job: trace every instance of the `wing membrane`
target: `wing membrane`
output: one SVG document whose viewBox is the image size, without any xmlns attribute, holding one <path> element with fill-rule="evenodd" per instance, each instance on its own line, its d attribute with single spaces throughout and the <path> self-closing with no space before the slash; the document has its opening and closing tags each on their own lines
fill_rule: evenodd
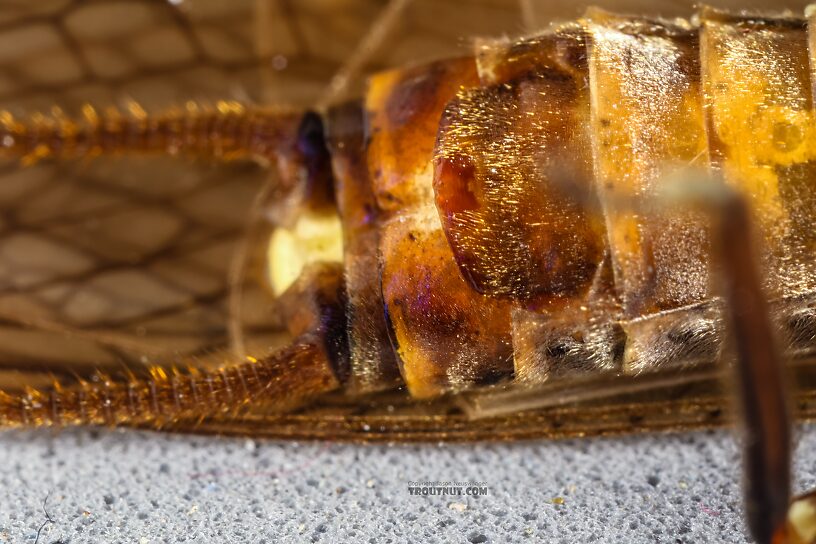
<svg viewBox="0 0 816 544">
<path fill-rule="evenodd" d="M 187 164 L 182 161 L 122 159 L 102 160 L 91 163 L 36 166 L 31 175 L 45 169 L 35 194 L 5 195 L 0 202 L 7 220 L 0 234 L 0 314 L 4 319 L 3 365 L 20 364 L 21 359 L 32 359 L 50 370 L 67 365 L 108 366 L 122 361 L 137 362 L 147 358 L 154 362 L 198 356 L 227 348 L 229 266 L 237 246 L 245 234 L 247 210 L 268 173 L 257 165 L 228 166 Z"/>
<path fill-rule="evenodd" d="M 0 335 L 4 339 L 0 357 L 0 378 L 4 387 L 35 386 L 54 377 L 86 376 L 94 372 L 142 371 L 148 364 L 223 364 L 229 347 L 229 274 L 232 258 L 246 234 L 248 209 L 270 174 L 265 165 L 250 163 L 219 164 L 163 158 L 104 157 L 92 160 L 44 162 L 24 169 L 14 162 L 3 163 L 0 178 L 0 207 L 3 211 L 0 241 Z M 91 2 L 61 1 L 1 5 L 0 49 L 11 53 L 0 57 L 0 105 L 19 117 L 36 120 L 39 110 L 55 118 L 77 114 L 85 103 L 100 108 L 137 104 L 148 111 L 158 111 L 194 100 L 201 102 L 232 97 L 251 103 L 260 95 L 262 59 L 256 47 L 252 1 L 185 3 L 107 0 Z"/>
</svg>

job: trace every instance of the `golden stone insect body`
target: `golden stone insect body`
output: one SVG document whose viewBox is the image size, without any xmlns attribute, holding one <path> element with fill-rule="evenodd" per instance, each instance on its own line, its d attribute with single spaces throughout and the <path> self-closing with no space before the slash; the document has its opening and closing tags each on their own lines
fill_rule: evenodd
<svg viewBox="0 0 816 544">
<path fill-rule="evenodd" d="M 139 208 L 149 240 L 165 240 L 171 250 L 141 247 L 139 237 L 105 248 L 103 227 L 82 248 L 59 228 L 72 220 L 58 214 L 37 227 L 48 242 L 24 235 L 32 225 L 14 216 L 8 222 L 24 251 L 14 260 L 6 243 L 0 249 L 15 296 L 0 302 L 2 317 L 17 326 L 17 342 L 30 357 L 3 367 L 31 374 L 1 382 L 0 425 L 107 424 L 276 436 L 373 440 L 496 439 L 573 436 L 720 425 L 732 416 L 721 382 L 733 358 L 747 424 L 760 438 L 746 451 L 757 482 L 769 471 L 771 486 L 748 491 L 772 521 L 751 526 L 757 535 L 779 534 L 788 504 L 787 407 L 774 337 L 799 385 L 792 406 L 800 417 L 814 417 L 816 319 L 814 79 L 816 19 L 732 14 L 705 8 L 690 20 L 655 20 L 590 9 L 583 18 L 517 39 L 482 39 L 468 55 L 378 72 L 369 77 L 361 96 L 304 113 L 222 100 L 209 107 L 192 102 L 153 116 L 131 101 L 125 113 L 84 107 L 82 115 L 0 115 L 1 152 L 30 172 L 44 164 L 103 162 L 111 157 L 183 157 L 211 163 L 254 163 L 270 180 L 249 193 L 239 227 L 223 218 L 240 185 L 186 194 L 164 184 L 132 183 L 116 193 L 87 181 L 75 206 L 104 222 L 109 212 L 123 233 L 136 221 L 117 206 Z M 81 348 L 61 359 L 39 358 L 37 333 L 77 339 Z M 229 335 L 209 345 L 200 343 L 218 311 L 229 315 Z M 38 271 L 40 254 L 64 241 L 63 256 Z M 215 263 L 222 277 L 214 280 L 203 270 Z M 128 304 L 106 302 L 108 290 Z M 13 273 L 20 260 L 27 272 Z"/>
<path fill-rule="evenodd" d="M 413 399 L 438 399 L 425 409 L 454 403 L 469 416 L 514 412 L 514 403 L 482 413 L 496 392 L 516 383 L 534 387 L 541 407 L 560 403 L 558 390 L 582 387 L 590 399 L 613 392 L 678 373 L 680 383 L 709 384 L 722 350 L 722 310 L 712 288 L 711 216 L 689 205 L 661 206 L 666 188 L 680 184 L 672 170 L 717 173 L 750 202 L 762 235 L 764 285 L 790 351 L 808 372 L 812 266 L 808 217 L 813 217 L 809 169 L 812 101 L 808 26 L 805 20 L 734 16 L 707 9 L 693 20 L 668 22 L 617 16 L 598 10 L 532 38 L 479 41 L 472 56 L 382 72 L 369 78 L 364 98 L 306 115 L 221 101 L 211 108 L 193 104 L 152 117 L 134 103 L 127 114 L 86 109 L 79 121 L 58 115 L 26 121 L 3 115 L 3 150 L 25 163 L 114 155 L 168 155 L 229 161 L 258 157 L 268 160 L 277 180 L 256 204 L 263 228 L 253 230 L 239 266 L 235 300 L 246 302 L 242 280 L 258 283 L 269 294 L 276 321 L 287 324 L 290 337 L 335 346 L 321 355 L 313 383 L 295 387 L 298 371 L 267 384 L 263 368 L 277 368 L 279 356 L 246 352 L 251 360 L 217 369 L 172 371 L 159 367 L 121 379 L 107 373 L 97 380 L 5 397 L 6 422 L 86 422 L 166 424 L 253 403 L 292 408 L 333 389 L 346 390 L 349 402 L 373 402 L 404 384 Z M 253 272 L 247 255 L 260 253 L 264 261 Z M 692 406 L 700 397 L 673 400 Z"/>
</svg>

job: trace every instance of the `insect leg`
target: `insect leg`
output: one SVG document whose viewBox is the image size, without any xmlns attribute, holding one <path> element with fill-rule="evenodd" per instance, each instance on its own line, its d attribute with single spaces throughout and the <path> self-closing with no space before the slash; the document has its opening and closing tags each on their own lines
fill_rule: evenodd
<svg viewBox="0 0 816 544">
<path fill-rule="evenodd" d="M 721 272 L 722 290 L 726 303 L 730 329 L 736 354 L 735 369 L 735 385 L 737 389 L 743 429 L 744 481 L 744 497 L 749 529 L 759 543 L 770 543 L 784 526 L 790 499 L 790 467 L 791 457 L 790 423 L 783 366 L 774 336 L 769 309 L 761 284 L 751 231 L 751 223 L 746 202 L 735 194 L 725 190 L 726 195 L 718 207 L 718 238 L 716 246 Z"/>
</svg>

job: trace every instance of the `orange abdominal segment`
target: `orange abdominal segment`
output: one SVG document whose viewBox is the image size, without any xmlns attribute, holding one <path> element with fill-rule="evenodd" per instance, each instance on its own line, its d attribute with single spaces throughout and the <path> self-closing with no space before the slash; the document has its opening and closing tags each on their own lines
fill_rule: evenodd
<svg viewBox="0 0 816 544">
<path fill-rule="evenodd" d="M 622 364 L 625 371 L 633 373 L 662 366 L 665 360 L 678 360 L 677 351 L 684 349 L 671 339 L 679 329 L 691 330 L 701 337 L 716 337 L 717 311 L 693 307 L 679 309 L 710 299 L 709 270 L 709 218 L 706 212 L 670 200 L 669 190 L 682 194 L 686 184 L 702 178 L 708 168 L 708 149 L 703 117 L 697 32 L 688 26 L 619 17 L 597 10 L 589 11 L 586 24 L 589 32 L 589 62 L 592 102 L 592 129 L 598 188 L 609 228 L 609 239 L 616 290 L 623 306 L 624 328 L 627 338 Z M 669 317 L 654 316 L 660 311 L 674 311 Z M 714 347 L 706 356 L 717 353 Z"/>
<path fill-rule="evenodd" d="M 420 398 L 432 397 L 448 391 L 458 391 L 508 375 L 512 368 L 509 316 L 509 304 L 482 295 L 474 291 L 461 275 L 445 238 L 433 200 L 432 159 L 436 132 L 444 106 L 459 90 L 476 85 L 476 67 L 473 59 L 456 59 L 418 68 L 384 73 L 371 79 L 366 101 L 370 142 L 368 150 L 369 166 L 377 202 L 382 212 L 379 253 L 383 297 L 392 340 L 399 359 L 402 376 L 411 394 Z"/>
<path fill-rule="evenodd" d="M 610 230 L 610 246 L 617 287 L 628 318 L 698 302 L 709 296 L 707 264 L 707 227 L 705 218 L 670 205 L 659 208 L 665 186 L 676 179 L 675 172 L 685 168 L 708 168 L 708 156 L 702 110 L 697 34 L 690 28 L 615 16 L 594 9 L 586 16 L 589 35 L 589 64 L 592 99 L 592 130 L 596 159 L 599 190 Z"/>
<path fill-rule="evenodd" d="M 475 63 L 471 57 L 437 62 L 424 66 L 378 73 L 369 80 L 364 105 L 366 111 L 368 146 L 368 163 L 377 205 L 387 214 L 428 204 L 432 195 L 432 186 L 425 182 L 424 176 L 430 175 L 431 161 L 441 114 L 446 104 L 461 88 L 477 85 Z"/>
<path fill-rule="evenodd" d="M 476 291 L 513 303 L 512 323 L 515 377 L 520 382 L 537 382 L 549 377 L 607 368 L 614 362 L 607 334 L 597 335 L 586 327 L 603 285 L 606 249 L 605 225 L 595 194 L 587 85 L 586 44 L 581 29 L 571 25 L 544 36 L 515 42 L 484 43 L 476 50 L 482 87 L 464 90 L 446 107 L 437 142 L 434 185 L 437 206 L 446 235 L 460 269 Z"/>
<path fill-rule="evenodd" d="M 470 288 L 460 274 L 435 214 L 423 215 L 416 211 L 403 220 L 395 220 L 384 229 L 380 247 L 382 258 L 382 287 L 394 344 L 401 361 L 402 376 L 412 395 L 419 398 L 428 398 L 447 391 L 460 391 L 479 384 L 489 383 L 509 375 L 512 368 L 512 348 L 510 334 L 509 305 L 477 293 Z"/>
<path fill-rule="evenodd" d="M 570 50 L 584 45 L 576 36 L 552 35 L 510 47 L 489 73 L 505 73 L 499 67 L 534 55 L 528 70 L 518 70 L 510 80 L 486 81 L 484 87 L 463 90 L 447 107 L 440 126 L 436 152 L 434 186 L 437 207 L 448 240 L 462 272 L 477 292 L 520 302 L 524 307 L 554 309 L 585 299 L 604 257 L 605 239 L 603 220 L 594 195 L 592 165 L 587 127 L 588 99 L 584 90 L 585 78 L 578 67 L 567 67 Z M 487 70 L 484 59 L 479 69 Z"/>
<path fill-rule="evenodd" d="M 703 13 L 701 33 L 701 52 L 712 159 L 726 181 L 749 199 L 761 236 L 765 288 L 771 296 L 794 296 L 812 292 L 816 287 L 816 231 L 813 227 L 816 214 L 816 122 L 814 116 L 807 29 L 805 20 L 737 17 L 706 9 Z"/>
</svg>

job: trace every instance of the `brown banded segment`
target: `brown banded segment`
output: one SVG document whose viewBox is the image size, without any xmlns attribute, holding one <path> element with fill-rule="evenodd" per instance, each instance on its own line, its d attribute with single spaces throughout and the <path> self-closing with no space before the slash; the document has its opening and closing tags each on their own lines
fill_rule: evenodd
<svg viewBox="0 0 816 544">
<path fill-rule="evenodd" d="M 616 315 L 606 244 L 605 226 L 595 192 L 589 126 L 589 104 L 585 37 L 580 26 L 570 23 L 544 35 L 512 42 L 502 40 L 477 46 L 478 69 L 484 88 L 464 91 L 448 107 L 438 139 L 435 185 L 437 206 L 462 274 L 478 289 L 490 295 L 513 301 L 512 332 L 515 380 L 528 383 L 616 369 L 616 330 L 605 325 Z"/>
<path fill-rule="evenodd" d="M 338 210 L 342 221 L 344 244 L 344 273 L 348 295 L 347 324 L 350 358 L 350 375 L 346 390 L 354 394 L 393 388 L 401 383 L 396 357 L 388 336 L 377 262 L 379 212 L 376 205 L 366 162 L 362 103 L 350 102 L 330 109 L 327 114 L 328 144 L 331 151 Z"/>
<path fill-rule="evenodd" d="M 805 22 L 799 19 L 736 16 L 706 8 L 701 15 L 701 53 L 708 128 L 712 160 L 727 182 L 747 197 L 757 224 L 762 251 L 764 287 L 770 296 L 794 296 L 812 292 L 816 287 L 816 231 L 813 227 L 816 208 L 816 120 L 814 116 L 808 33 Z"/>
<path fill-rule="evenodd" d="M 668 183 L 682 184 L 671 174 L 680 169 L 708 168 L 708 155 L 702 108 L 697 33 L 683 23 L 673 24 L 621 17 L 594 9 L 587 13 L 586 24 L 589 40 L 589 60 L 592 101 L 592 132 L 594 140 L 599 192 L 607 220 L 616 287 L 622 299 L 625 315 L 630 318 L 699 302 L 709 297 L 708 260 L 708 222 L 704 214 L 671 206 L 658 206 Z"/>
<path fill-rule="evenodd" d="M 365 101 L 367 120 L 368 162 L 377 202 L 381 209 L 390 212 L 427 202 L 431 197 L 431 186 L 417 182 L 417 175 L 430 167 L 429 158 L 433 152 L 441 113 L 445 105 L 461 87 L 469 87 L 478 84 L 474 58 L 462 58 L 435 62 L 428 65 L 378 73 L 369 80 Z"/>
<path fill-rule="evenodd" d="M 505 49 L 505 56 L 495 54 L 488 58 L 485 48 L 479 64 L 483 79 L 510 76 L 509 80 L 498 79 L 488 87 L 463 90 L 447 107 L 441 123 L 435 157 L 434 187 L 437 206 L 447 238 L 463 274 L 480 293 L 518 301 L 529 308 L 552 309 L 584 302 L 604 257 L 605 229 L 594 191 L 586 86 L 586 66 L 576 52 L 585 46 L 579 35 L 564 32 L 528 40 Z"/>
<path fill-rule="evenodd" d="M 432 161 L 434 143 L 444 105 L 461 89 L 477 83 L 475 61 L 471 58 L 438 62 L 427 66 L 377 75 L 371 80 L 366 100 L 370 139 L 368 162 L 377 201 L 385 213 L 380 232 L 379 253 L 382 291 L 393 344 L 397 352 L 402 376 L 413 396 L 425 398 L 495 380 L 512 372 L 512 353 L 510 340 L 509 305 L 476 293 L 462 277 L 445 238 L 433 200 Z"/>
<path fill-rule="evenodd" d="M 475 293 L 461 276 L 439 224 L 436 212 L 432 207 L 425 207 L 423 212 L 415 212 L 388 223 L 382 235 L 380 248 L 383 258 L 382 287 L 394 344 L 400 358 L 403 377 L 412 395 L 418 398 L 428 398 L 447 391 L 458 391 L 480 384 L 491 383 L 512 373 L 512 348 L 509 327 L 509 304 Z"/>
<path fill-rule="evenodd" d="M 273 161 L 278 174 L 268 212 L 276 223 L 286 224 L 305 206 L 314 211 L 324 212 L 335 205 L 332 190 L 330 157 L 326 146 L 322 121 L 316 113 L 309 111 L 302 113 L 270 108 L 248 107 L 236 102 L 220 101 L 213 108 L 189 101 L 184 110 L 176 108 L 150 115 L 134 102 L 126 114 L 113 107 L 100 112 L 90 106 L 85 106 L 81 117 L 69 118 L 58 110 L 53 116 L 34 115 L 27 119 L 17 119 L 7 111 L 0 111 L 0 157 L 20 158 L 24 166 L 46 159 L 69 160 L 93 158 L 102 155 L 131 156 L 158 156 L 165 155 L 227 162 L 260 158 L 265 161 Z"/>
</svg>

